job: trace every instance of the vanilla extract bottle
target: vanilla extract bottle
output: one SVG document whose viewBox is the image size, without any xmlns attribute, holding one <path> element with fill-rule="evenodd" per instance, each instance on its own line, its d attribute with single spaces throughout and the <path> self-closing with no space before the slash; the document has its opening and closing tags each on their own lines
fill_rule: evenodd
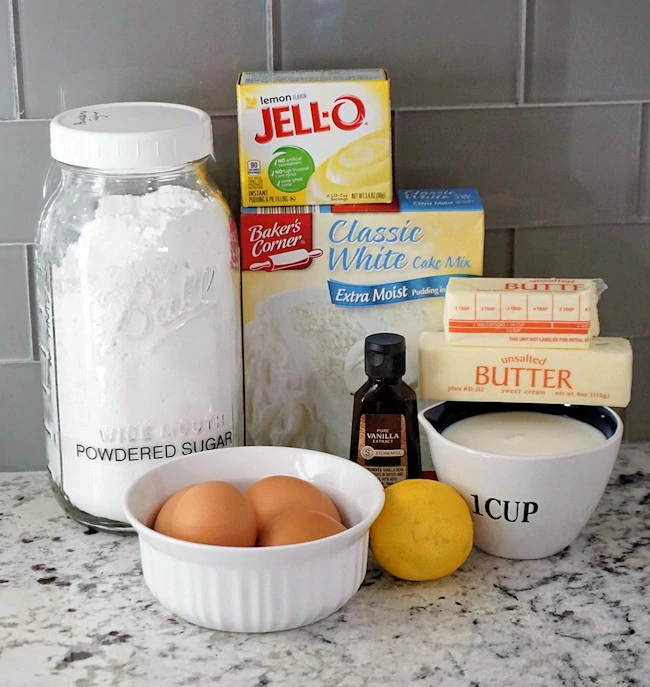
<svg viewBox="0 0 650 687">
<path fill-rule="evenodd" d="M 421 459 L 416 395 L 413 389 L 402 379 L 406 368 L 406 343 L 403 336 L 393 333 L 376 333 L 365 338 L 365 371 L 369 379 L 355 392 L 350 451 L 350 459 L 365 467 L 376 475 L 385 487 L 406 479 L 419 478 L 421 474 Z"/>
</svg>

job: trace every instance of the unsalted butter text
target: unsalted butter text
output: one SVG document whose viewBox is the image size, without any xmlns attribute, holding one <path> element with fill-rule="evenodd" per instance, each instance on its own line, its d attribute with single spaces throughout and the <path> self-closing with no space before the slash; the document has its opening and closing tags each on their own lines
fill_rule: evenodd
<svg viewBox="0 0 650 687">
<path fill-rule="evenodd" d="M 481 386 L 489 385 L 499 387 L 518 387 L 556 389 L 572 389 L 570 381 L 571 371 L 567 369 L 547 369 L 527 367 L 505 367 L 481 365 L 477 365 L 475 369 L 475 384 Z"/>
</svg>

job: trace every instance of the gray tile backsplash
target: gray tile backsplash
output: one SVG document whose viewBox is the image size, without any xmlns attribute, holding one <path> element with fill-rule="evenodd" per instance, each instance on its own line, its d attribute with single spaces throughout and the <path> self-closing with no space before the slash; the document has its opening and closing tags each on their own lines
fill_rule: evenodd
<svg viewBox="0 0 650 687">
<path fill-rule="evenodd" d="M 214 162 L 211 166 L 211 175 L 233 209 L 239 205 L 240 191 L 238 168 L 237 123 L 236 116 L 213 117 Z"/>
<path fill-rule="evenodd" d="M 0 245 L 0 360 L 31 360 L 33 355 L 30 319 L 30 308 L 28 288 L 27 257 L 27 247 L 23 245 Z"/>
<path fill-rule="evenodd" d="M 474 187 L 479 188 L 486 210 L 486 225 L 493 227 L 552 225 L 625 220 L 636 209 L 641 111 L 640 105 L 585 106 L 584 107 L 504 108 L 398 112 L 396 116 L 396 173 L 398 185 L 411 187 L 415 185 Z"/>
<path fill-rule="evenodd" d="M 31 242 L 35 241 L 37 224 L 43 201 L 43 189 L 50 165 L 49 150 L 49 121 L 24 121 L 0 122 L 0 242 Z"/>
<path fill-rule="evenodd" d="M 10 14 L 11 6 L 11 2 L 5 1 L 0 6 L 0 119 L 10 119 L 15 117 L 17 109 L 15 99 L 13 55 L 13 42 L 12 38 L 13 24 Z"/>
<path fill-rule="evenodd" d="M 632 397 L 632 401 L 626 412 L 626 439 L 633 441 L 647 441 L 650 437 L 650 395 L 648 391 L 648 380 L 650 380 L 650 337 L 636 337 L 632 340 L 634 359 L 634 367 Z"/>
<path fill-rule="evenodd" d="M 487 231 L 485 235 L 484 254 L 484 274 L 494 277 L 508 277 L 512 276 L 513 267 L 514 235 L 515 230 L 510 228 L 504 228 L 502 229 L 491 229 Z"/>
<path fill-rule="evenodd" d="M 599 300 L 599 315 L 601 323 L 601 330 L 604 335 L 650 335 L 650 224 L 565 227 L 554 227 L 538 229 L 518 228 L 515 233 L 514 276 L 553 277 L 603 278 L 608 287 Z"/>
<path fill-rule="evenodd" d="M 639 203 L 639 212 L 641 217 L 650 219 L 650 106 L 647 102 L 643 107 L 641 154 L 640 186 Z"/>
<path fill-rule="evenodd" d="M 170 100 L 200 107 L 209 111 L 235 111 L 235 74 L 240 70 L 264 69 L 266 65 L 266 17 L 264 0 L 187 0 L 137 0 L 19 0 L 20 39 L 26 113 L 28 117 L 49 117 L 63 110 L 93 103 L 121 100 Z"/>
<path fill-rule="evenodd" d="M 531 102 L 646 100 L 650 91 L 650 42 L 648 32 L 650 24 L 650 4 L 645 0 L 532 0 L 530 3 L 526 94 Z"/>
<path fill-rule="evenodd" d="M 28 267 L 48 168 L 48 118 L 64 109 L 91 102 L 136 99 L 178 101 L 202 107 L 213 115 L 215 179 L 233 207 L 239 202 L 234 84 L 239 70 L 384 66 L 391 77 L 395 130 L 395 172 L 400 186 L 475 186 L 486 206 L 485 274 L 491 276 L 600 276 L 610 286 L 599 304 L 603 333 L 633 337 L 635 368 L 633 402 L 623 411 L 628 439 L 650 439 L 650 217 L 650 4 L 641 0 L 512 0 L 439 2 L 404 0 L 400 5 L 383 0 L 185 0 L 0 0 L 0 121 L 0 151 L 0 470 L 40 468 L 44 465 L 40 379 L 30 323 L 34 289 Z"/>
<path fill-rule="evenodd" d="M 44 469 L 45 465 L 45 451 L 41 389 L 41 377 L 39 364 L 34 362 L 22 363 L 0 363 L 0 471 Z"/>
<path fill-rule="evenodd" d="M 392 100 L 395 107 L 515 102 L 519 4 L 518 0 L 493 0 L 483 3 L 472 0 L 459 0 L 455 2 L 433 3 L 429 0 L 402 0 L 397 6 L 393 0 L 301 0 L 284 0 L 279 3 L 281 34 L 280 64 L 282 69 L 381 66 L 387 68 L 391 79 Z"/>
</svg>

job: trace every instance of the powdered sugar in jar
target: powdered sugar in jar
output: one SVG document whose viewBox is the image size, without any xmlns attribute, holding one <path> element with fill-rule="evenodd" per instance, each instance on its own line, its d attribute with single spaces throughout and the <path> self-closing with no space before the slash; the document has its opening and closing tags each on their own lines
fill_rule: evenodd
<svg viewBox="0 0 650 687">
<path fill-rule="evenodd" d="M 50 149 L 62 172 L 59 186 L 47 202 L 40 221 L 36 265 L 47 456 L 53 489 L 66 511 L 81 523 L 112 531 L 129 530 L 121 507 L 124 491 L 136 477 L 163 461 L 200 451 L 243 443 L 243 406 L 240 317 L 239 253 L 236 232 L 227 204 L 206 173 L 206 161 L 212 152 L 212 130 L 208 114 L 190 107 L 153 103 L 125 103 L 94 106 L 66 112 L 52 119 Z"/>
</svg>

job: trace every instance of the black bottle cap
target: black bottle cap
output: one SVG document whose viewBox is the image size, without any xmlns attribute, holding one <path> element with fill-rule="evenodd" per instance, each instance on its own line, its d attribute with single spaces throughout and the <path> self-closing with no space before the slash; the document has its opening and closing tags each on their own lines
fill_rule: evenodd
<svg viewBox="0 0 650 687">
<path fill-rule="evenodd" d="M 393 333 L 377 333 L 365 337 L 365 371 L 368 376 L 384 378 L 391 377 L 400 377 L 405 373 L 406 365 L 405 357 L 406 343 L 403 336 Z"/>
</svg>

